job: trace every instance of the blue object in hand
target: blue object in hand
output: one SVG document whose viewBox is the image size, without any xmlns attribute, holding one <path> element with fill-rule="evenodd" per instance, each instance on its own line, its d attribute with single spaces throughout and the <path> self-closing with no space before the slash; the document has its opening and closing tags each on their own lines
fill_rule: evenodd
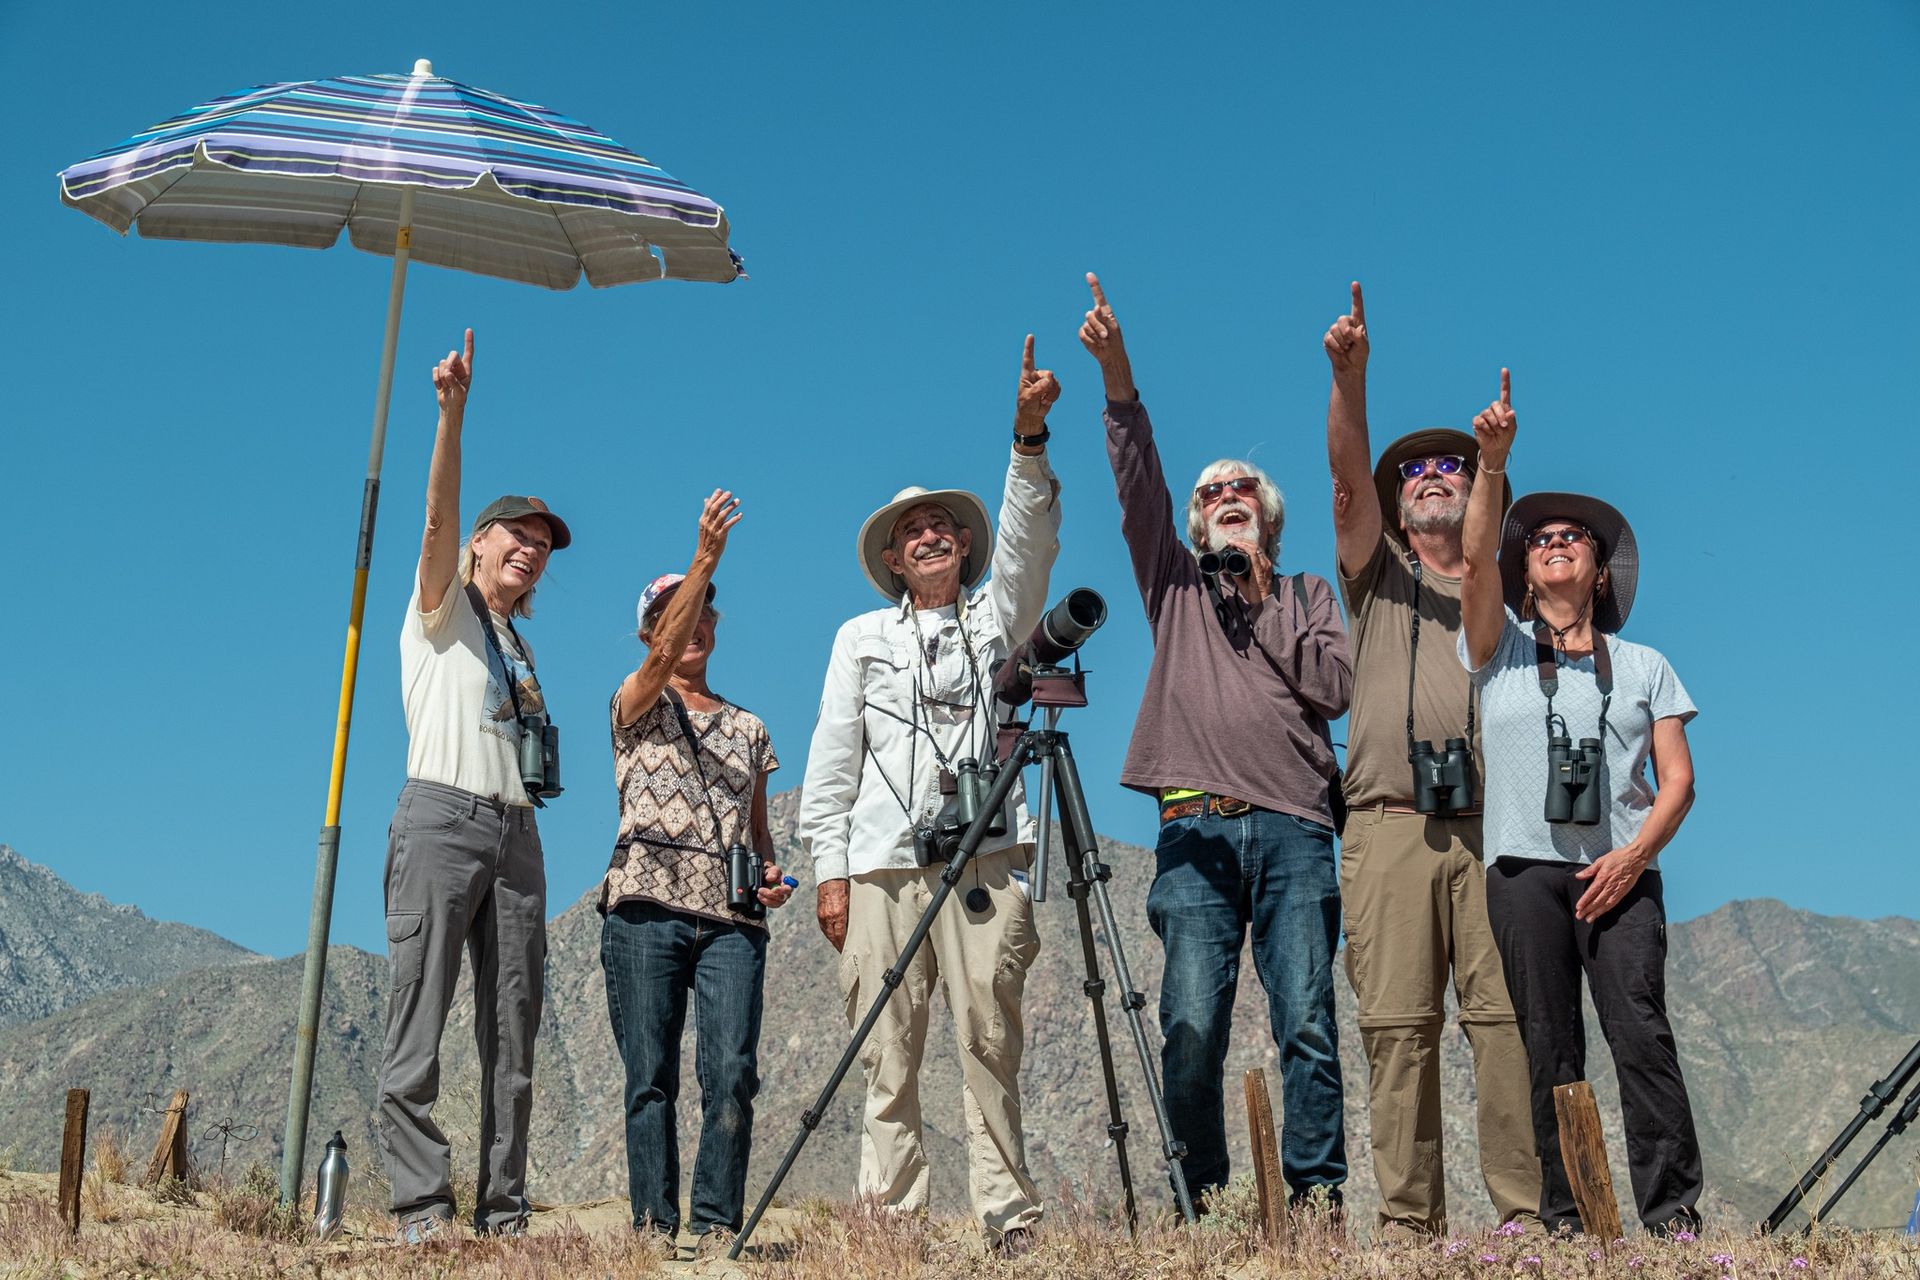
<svg viewBox="0 0 1920 1280">
<path fill-rule="evenodd" d="M 782 877 L 781 883 L 787 887 L 792 888 L 796 888 L 800 885 L 796 878 L 789 875 Z"/>
</svg>

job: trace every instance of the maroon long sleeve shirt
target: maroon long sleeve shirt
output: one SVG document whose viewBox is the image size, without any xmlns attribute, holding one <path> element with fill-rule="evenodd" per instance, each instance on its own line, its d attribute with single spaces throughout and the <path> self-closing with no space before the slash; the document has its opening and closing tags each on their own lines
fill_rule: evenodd
<svg viewBox="0 0 1920 1280">
<path fill-rule="evenodd" d="M 1224 627 L 1194 555 L 1179 541 L 1184 509 L 1176 516 L 1146 411 L 1138 402 L 1108 402 L 1105 419 L 1125 538 L 1154 641 L 1154 655 L 1121 778 L 1122 784 L 1157 797 L 1167 788 L 1194 789 L 1245 800 L 1263 807 L 1330 825 L 1326 783 L 1335 763 L 1325 730 L 1328 721 L 1346 713 L 1353 684 L 1348 642 L 1333 590 L 1325 579 L 1307 573 L 1305 609 L 1291 580 L 1276 575 L 1268 598 L 1253 607 L 1222 591 L 1234 625 Z"/>
</svg>

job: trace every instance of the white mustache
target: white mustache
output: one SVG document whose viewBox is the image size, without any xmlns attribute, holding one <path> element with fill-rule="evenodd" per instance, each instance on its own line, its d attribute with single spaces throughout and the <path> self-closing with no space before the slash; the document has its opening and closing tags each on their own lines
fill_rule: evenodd
<svg viewBox="0 0 1920 1280">
<path fill-rule="evenodd" d="M 925 546 L 915 552 L 913 557 L 916 561 L 923 560 L 952 552 L 955 543 L 947 540 L 943 540 L 937 543 Z"/>
</svg>

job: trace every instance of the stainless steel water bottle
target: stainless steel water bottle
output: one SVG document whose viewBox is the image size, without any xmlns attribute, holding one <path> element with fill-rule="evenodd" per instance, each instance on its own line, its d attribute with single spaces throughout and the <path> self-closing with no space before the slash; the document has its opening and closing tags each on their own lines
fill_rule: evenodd
<svg viewBox="0 0 1920 1280">
<path fill-rule="evenodd" d="M 338 1232 L 341 1226 L 349 1172 L 345 1143 L 341 1131 L 336 1130 L 326 1147 L 318 1172 L 315 1207 L 314 1236 L 317 1241 L 327 1241 Z"/>
</svg>

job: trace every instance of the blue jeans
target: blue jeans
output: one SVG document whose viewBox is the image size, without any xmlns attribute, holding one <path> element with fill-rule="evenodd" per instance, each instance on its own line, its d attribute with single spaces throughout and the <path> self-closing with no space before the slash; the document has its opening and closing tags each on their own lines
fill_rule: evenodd
<svg viewBox="0 0 1920 1280">
<path fill-rule="evenodd" d="M 1282 1058 L 1282 1172 L 1296 1200 L 1323 1185 L 1337 1197 L 1346 1175 L 1342 1086 L 1334 1005 L 1333 964 L 1341 914 L 1332 833 L 1322 825 L 1282 813 L 1256 809 L 1238 817 L 1195 815 L 1163 823 L 1156 850 L 1156 877 L 1148 897 L 1148 920 L 1166 950 L 1160 1006 L 1166 1103 L 1175 1138 L 1188 1146 L 1184 1173 L 1194 1194 L 1227 1184 L 1230 1172 L 1225 1129 L 1223 1078 L 1242 943 L 1251 924 L 1253 963 L 1268 997 L 1271 1028 Z"/>
<path fill-rule="evenodd" d="M 625 1066 L 626 1145 L 633 1224 L 673 1235 L 680 1223 L 676 1107 L 680 1075 L 680 1049 L 690 989 L 695 1001 L 696 1071 L 701 1090 L 702 1124 L 692 1183 L 691 1231 L 698 1235 L 720 1226 L 737 1233 L 741 1224 L 755 1097 L 767 931 L 671 910 L 652 902 L 630 900 L 619 904 L 604 918 L 601 951 L 612 1031 Z"/>
</svg>

